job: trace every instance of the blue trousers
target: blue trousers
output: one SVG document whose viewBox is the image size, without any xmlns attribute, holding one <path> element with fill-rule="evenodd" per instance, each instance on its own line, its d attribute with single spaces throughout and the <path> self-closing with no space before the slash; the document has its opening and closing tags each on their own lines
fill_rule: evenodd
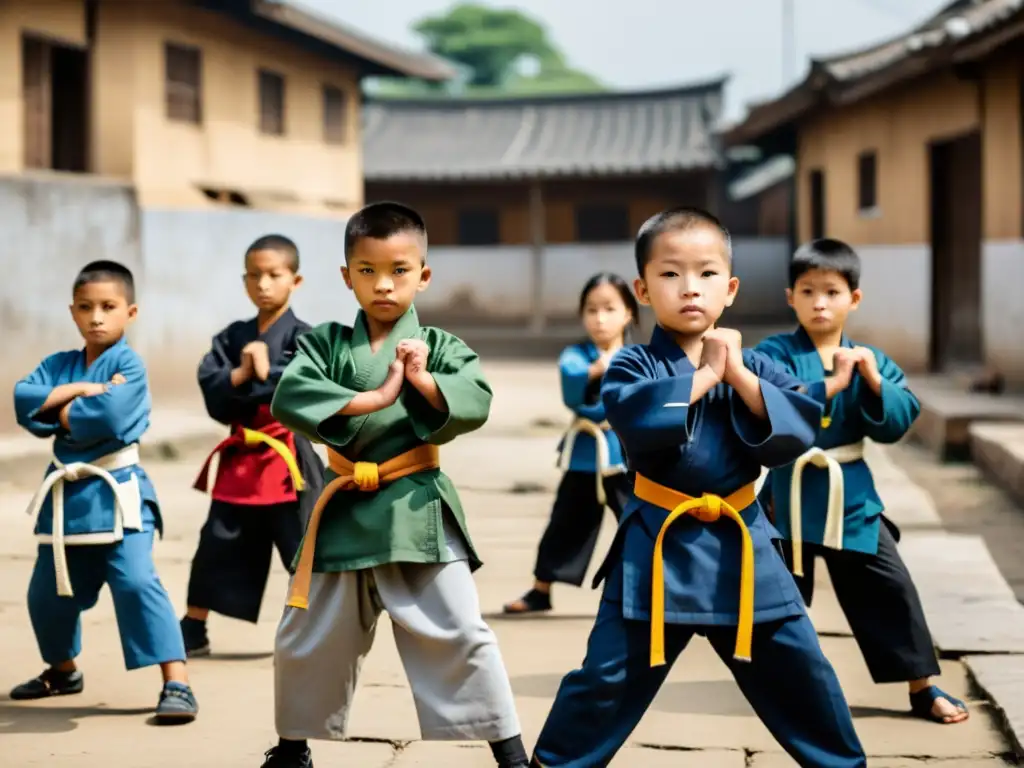
<svg viewBox="0 0 1024 768">
<path fill-rule="evenodd" d="M 32 624 L 43 660 L 50 666 L 73 659 L 81 652 L 81 613 L 95 605 L 104 584 L 108 584 L 111 590 L 126 668 L 130 670 L 185 659 L 184 643 L 173 605 L 157 574 L 152 555 L 154 531 L 126 532 L 122 542 L 106 545 L 77 545 L 67 547 L 68 570 L 74 594 L 71 598 L 57 595 L 52 546 L 40 544 L 28 591 L 28 606 Z"/>
<path fill-rule="evenodd" d="M 636 727 L 662 685 L 675 660 L 696 633 L 704 634 L 732 673 L 746 699 L 783 748 L 804 768 L 865 768 L 867 761 L 852 722 L 850 711 L 833 668 L 821 650 L 814 627 L 807 615 L 755 625 L 751 663 L 733 661 L 736 627 L 666 625 L 666 666 L 650 667 L 650 623 L 623 619 L 619 602 L 602 600 L 582 668 L 569 673 L 563 680 L 535 748 L 535 760 L 546 768 L 602 768 L 608 765 Z"/>
</svg>

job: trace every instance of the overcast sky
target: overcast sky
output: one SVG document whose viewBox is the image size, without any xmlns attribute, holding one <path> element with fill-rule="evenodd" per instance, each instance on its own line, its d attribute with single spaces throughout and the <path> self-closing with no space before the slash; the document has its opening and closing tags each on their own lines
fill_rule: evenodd
<svg viewBox="0 0 1024 768">
<path fill-rule="evenodd" d="M 543 22 L 572 65 L 586 71 L 611 87 L 628 89 L 675 85 L 728 73 L 733 76 L 727 88 L 728 117 L 741 116 L 746 102 L 775 94 L 783 86 L 782 25 L 783 0 L 519 0 L 515 2 L 484 2 L 493 7 L 517 8 Z M 949 0 L 794 0 L 796 77 L 805 71 L 809 57 L 852 49 L 900 33 L 946 4 Z M 409 27 L 419 18 L 445 10 L 454 3 L 445 0 L 299 0 L 303 4 L 390 42 L 420 49 L 421 44 Z"/>
</svg>

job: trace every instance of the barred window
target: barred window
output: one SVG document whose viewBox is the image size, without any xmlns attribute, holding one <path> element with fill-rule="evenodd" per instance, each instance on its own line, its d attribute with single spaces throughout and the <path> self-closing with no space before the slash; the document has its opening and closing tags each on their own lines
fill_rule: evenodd
<svg viewBox="0 0 1024 768">
<path fill-rule="evenodd" d="M 260 115 L 260 129 L 262 133 L 270 135 L 281 136 L 285 134 L 285 81 L 283 76 L 267 70 L 260 70 L 258 76 Z"/>
<path fill-rule="evenodd" d="M 201 52 L 198 48 L 170 43 L 165 43 L 165 93 L 166 115 L 169 120 L 199 124 L 202 120 L 202 63 Z"/>
</svg>

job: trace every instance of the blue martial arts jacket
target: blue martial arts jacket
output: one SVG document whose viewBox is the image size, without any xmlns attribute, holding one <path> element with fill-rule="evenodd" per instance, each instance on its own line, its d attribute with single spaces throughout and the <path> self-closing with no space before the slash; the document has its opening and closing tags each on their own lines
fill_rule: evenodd
<svg viewBox="0 0 1024 768">
<path fill-rule="evenodd" d="M 150 426 L 151 401 L 145 367 L 141 358 L 122 337 L 87 367 L 84 349 L 59 352 L 44 359 L 37 368 L 14 386 L 14 403 L 18 424 L 35 436 L 53 440 L 54 460 L 45 472 L 47 477 L 62 465 L 81 463 L 102 465 L 104 458 L 129 453 Z M 111 543 L 120 539 L 124 530 L 163 529 L 155 490 L 145 470 L 137 463 L 109 470 L 124 508 L 120 519 L 112 486 L 100 476 L 86 476 L 63 483 L 64 538 L 67 544 Z M 75 398 L 69 412 L 70 431 L 60 426 L 57 410 L 43 414 L 39 410 L 54 387 L 74 382 L 107 383 L 118 372 L 126 379 L 125 383 L 111 387 L 101 395 Z M 45 543 L 53 539 L 53 494 L 51 490 L 42 501 L 35 527 L 36 536 Z"/>
<path fill-rule="evenodd" d="M 633 346 L 620 352 L 611 363 L 602 383 L 602 397 L 608 420 L 624 444 L 630 469 L 659 484 L 694 497 L 707 493 L 726 497 L 757 480 L 762 466 L 774 467 L 790 463 L 816 442 L 823 405 L 803 392 L 803 384 L 759 352 L 743 349 L 744 364 L 759 377 L 769 419 L 757 419 L 731 388 L 721 383 L 693 405 L 689 404 L 695 368 L 669 333 L 657 327 L 649 344 Z M 686 515 L 669 527 L 664 544 L 665 622 L 692 625 L 738 625 L 742 540 L 739 525 L 724 517 L 711 524 Z M 656 537 L 670 512 L 633 496 L 624 511 L 614 544 L 595 580 L 595 585 L 608 576 L 605 599 L 620 600 L 625 619 L 651 620 L 652 564 Z M 741 514 L 749 530 L 754 548 L 754 622 L 764 622 L 804 613 L 802 597 L 774 542 L 780 535 L 755 500 Z"/>
<path fill-rule="evenodd" d="M 597 348 L 591 341 L 566 346 L 560 357 L 559 364 L 562 398 L 564 403 L 573 413 L 576 418 L 586 419 L 599 425 L 606 420 L 605 408 L 600 398 L 600 380 L 589 380 L 588 368 L 601 356 Z M 562 465 L 568 464 L 567 470 L 594 473 L 598 471 L 597 447 L 595 438 L 586 432 L 580 432 L 575 435 L 570 457 L 561 456 L 565 448 L 565 438 L 561 440 L 558 447 Z M 620 441 L 613 431 L 607 430 L 605 434 L 609 451 L 609 470 L 624 470 L 625 466 Z"/>
<path fill-rule="evenodd" d="M 880 396 L 876 395 L 856 371 L 848 388 L 829 401 L 826 397 L 825 380 L 828 375 L 813 341 L 802 327 L 794 332 L 767 337 L 756 348 L 808 386 L 808 392 L 825 406 L 823 424 L 814 446 L 827 451 L 860 443 L 866 439 L 885 444 L 894 443 L 902 438 L 920 413 L 920 403 L 909 388 L 903 371 L 880 350 L 872 348 L 883 382 Z M 843 549 L 872 554 L 877 552 L 879 525 L 884 507 L 875 487 L 870 469 L 863 459 L 841 462 L 843 497 Z M 809 465 L 802 470 L 800 489 L 802 541 L 819 544 L 824 541 L 827 502 L 830 484 L 827 468 Z M 773 500 L 776 525 L 786 538 L 791 538 L 790 511 L 793 465 L 772 468 L 762 492 L 762 498 Z M 840 345 L 850 349 L 857 345 L 844 335 Z"/>
</svg>

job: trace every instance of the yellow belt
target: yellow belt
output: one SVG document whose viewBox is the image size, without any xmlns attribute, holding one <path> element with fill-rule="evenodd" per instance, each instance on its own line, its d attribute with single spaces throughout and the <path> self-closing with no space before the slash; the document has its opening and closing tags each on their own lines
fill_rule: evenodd
<svg viewBox="0 0 1024 768">
<path fill-rule="evenodd" d="M 295 491 L 299 492 L 304 490 L 305 486 L 295 455 L 285 443 L 261 431 L 243 428 L 244 442 L 248 445 L 265 444 L 280 455 L 286 464 L 292 479 Z"/>
<path fill-rule="evenodd" d="M 724 516 L 734 520 L 739 527 L 742 538 L 742 551 L 740 581 L 739 616 L 734 656 L 737 660 L 750 661 L 752 644 L 754 603 L 754 553 L 751 535 L 739 512 L 751 505 L 756 499 L 755 484 L 751 483 L 724 498 L 713 494 L 693 497 L 654 482 L 637 473 L 634 489 L 635 495 L 640 499 L 670 512 L 662 525 L 656 540 L 652 568 L 651 640 L 650 653 L 652 667 L 665 664 L 665 594 L 663 552 L 664 538 L 671 525 L 682 516 L 690 515 L 705 523 L 714 523 Z"/>
<path fill-rule="evenodd" d="M 803 576 L 802 525 L 802 478 L 804 469 L 809 464 L 829 471 L 829 487 L 823 545 L 838 550 L 843 549 L 844 518 L 845 514 L 844 481 L 841 464 L 863 459 L 864 441 L 860 442 L 828 449 L 813 448 L 802 455 L 794 462 L 791 479 L 790 494 L 790 535 L 793 557 L 793 573 L 797 576 Z"/>
<path fill-rule="evenodd" d="M 424 444 L 383 463 L 353 462 L 332 449 L 328 448 L 329 468 L 339 475 L 325 486 L 311 513 L 303 541 L 299 559 L 293 578 L 287 605 L 302 609 L 308 608 L 308 600 L 318 528 L 322 514 L 328 502 L 338 491 L 357 489 L 364 492 L 375 492 L 382 486 L 414 473 L 440 468 L 438 446 Z"/>
<path fill-rule="evenodd" d="M 583 418 L 577 418 L 571 425 L 564 439 L 562 453 L 559 464 L 559 469 L 563 472 L 568 471 L 577 434 L 584 433 L 589 434 L 595 439 L 596 445 L 597 469 L 596 473 L 597 495 L 598 503 L 604 506 L 606 502 L 606 496 L 603 482 L 604 478 L 616 473 L 610 465 L 610 450 L 606 434 L 611 428 L 607 421 L 599 424 L 591 420 Z"/>
</svg>

